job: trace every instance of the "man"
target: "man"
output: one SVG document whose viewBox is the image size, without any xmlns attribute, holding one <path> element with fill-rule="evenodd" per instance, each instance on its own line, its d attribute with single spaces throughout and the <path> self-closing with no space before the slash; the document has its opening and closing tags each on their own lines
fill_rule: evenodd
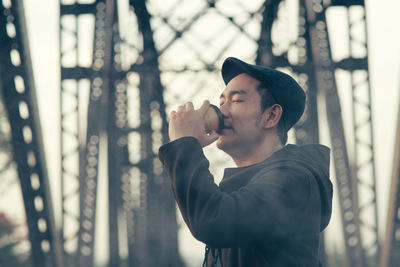
<svg viewBox="0 0 400 267">
<path fill-rule="evenodd" d="M 166 144 L 160 148 L 159 155 L 170 178 L 174 195 L 184 219 L 194 237 L 206 244 L 205 266 L 244 267 L 272 266 L 277 267 L 311 267 L 318 266 L 319 233 L 328 225 L 331 213 L 332 187 L 329 177 L 329 149 L 321 145 L 310 145 L 304 146 L 286 145 L 287 131 L 296 123 L 303 113 L 305 104 L 305 94 L 299 85 L 289 76 L 276 70 L 260 66 L 248 64 L 236 58 L 227 58 L 222 67 L 222 76 L 227 85 L 220 98 L 220 107 L 224 120 L 224 129 L 220 132 L 205 133 L 203 116 L 210 105 L 206 100 L 199 110 L 194 110 L 191 102 L 171 112 L 169 128 L 170 143 Z M 217 141 L 217 147 L 231 156 L 238 168 L 225 169 L 224 176 L 219 186 L 214 183 L 213 177 L 209 170 L 209 164 L 201 149 L 215 141 Z"/>
</svg>

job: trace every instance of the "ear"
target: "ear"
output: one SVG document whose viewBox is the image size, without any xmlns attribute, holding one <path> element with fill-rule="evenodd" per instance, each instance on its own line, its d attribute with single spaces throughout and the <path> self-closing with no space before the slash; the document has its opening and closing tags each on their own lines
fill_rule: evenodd
<svg viewBox="0 0 400 267">
<path fill-rule="evenodd" d="M 283 110 L 280 104 L 274 104 L 266 110 L 265 109 L 264 120 L 264 128 L 269 129 L 267 128 L 272 128 L 278 125 L 279 122 L 282 116 Z"/>
</svg>

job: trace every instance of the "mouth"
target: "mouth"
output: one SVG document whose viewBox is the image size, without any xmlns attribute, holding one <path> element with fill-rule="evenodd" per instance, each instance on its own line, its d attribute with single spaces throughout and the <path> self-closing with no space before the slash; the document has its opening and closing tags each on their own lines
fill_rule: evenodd
<svg viewBox="0 0 400 267">
<path fill-rule="evenodd" d="M 226 133 L 228 131 L 232 131 L 233 129 L 234 128 L 230 125 L 224 125 L 223 129 L 220 129 L 222 130 L 217 133 L 220 135 L 224 135 L 224 133 Z"/>
<path fill-rule="evenodd" d="M 225 120 L 224 123 L 223 129 L 233 129 L 233 125 L 229 122 Z"/>
</svg>

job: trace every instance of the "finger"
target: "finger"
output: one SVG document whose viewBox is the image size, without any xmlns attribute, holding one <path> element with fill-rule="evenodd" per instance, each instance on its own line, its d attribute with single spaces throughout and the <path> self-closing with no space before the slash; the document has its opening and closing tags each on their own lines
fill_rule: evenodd
<svg viewBox="0 0 400 267">
<path fill-rule="evenodd" d="M 185 106 L 179 106 L 177 110 L 179 112 L 183 112 L 185 108 L 183 107 Z"/>
<path fill-rule="evenodd" d="M 209 140 L 213 140 L 213 141 L 217 140 L 219 136 L 215 131 L 211 131 L 208 136 Z"/>
<path fill-rule="evenodd" d="M 170 120 L 175 119 L 177 115 L 177 112 L 174 110 L 170 112 Z"/>
<path fill-rule="evenodd" d="M 194 110 L 194 107 L 192 102 L 187 102 L 185 106 L 186 110 Z"/>
<path fill-rule="evenodd" d="M 205 100 L 202 105 L 199 109 L 198 112 L 201 114 L 199 115 L 204 115 L 209 107 L 210 106 L 210 102 L 207 100 Z"/>
</svg>

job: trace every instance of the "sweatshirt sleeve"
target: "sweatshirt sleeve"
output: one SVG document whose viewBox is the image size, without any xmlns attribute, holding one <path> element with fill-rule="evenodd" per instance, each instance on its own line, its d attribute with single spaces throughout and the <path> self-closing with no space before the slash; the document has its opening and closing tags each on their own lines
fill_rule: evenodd
<svg viewBox="0 0 400 267">
<path fill-rule="evenodd" d="M 283 172 L 280 168 L 260 172 L 249 184 L 237 191 L 229 193 L 221 192 L 215 183 L 212 175 L 209 170 L 209 162 L 205 157 L 198 141 L 192 137 L 185 137 L 160 147 L 159 156 L 171 180 L 172 191 L 185 221 L 194 237 L 203 242 L 213 247 L 237 247 L 269 238 L 273 239 L 283 235 L 288 236 L 296 230 L 299 217 L 308 197 L 309 192 L 307 181 L 301 178 L 298 171 L 287 169 Z"/>
</svg>

